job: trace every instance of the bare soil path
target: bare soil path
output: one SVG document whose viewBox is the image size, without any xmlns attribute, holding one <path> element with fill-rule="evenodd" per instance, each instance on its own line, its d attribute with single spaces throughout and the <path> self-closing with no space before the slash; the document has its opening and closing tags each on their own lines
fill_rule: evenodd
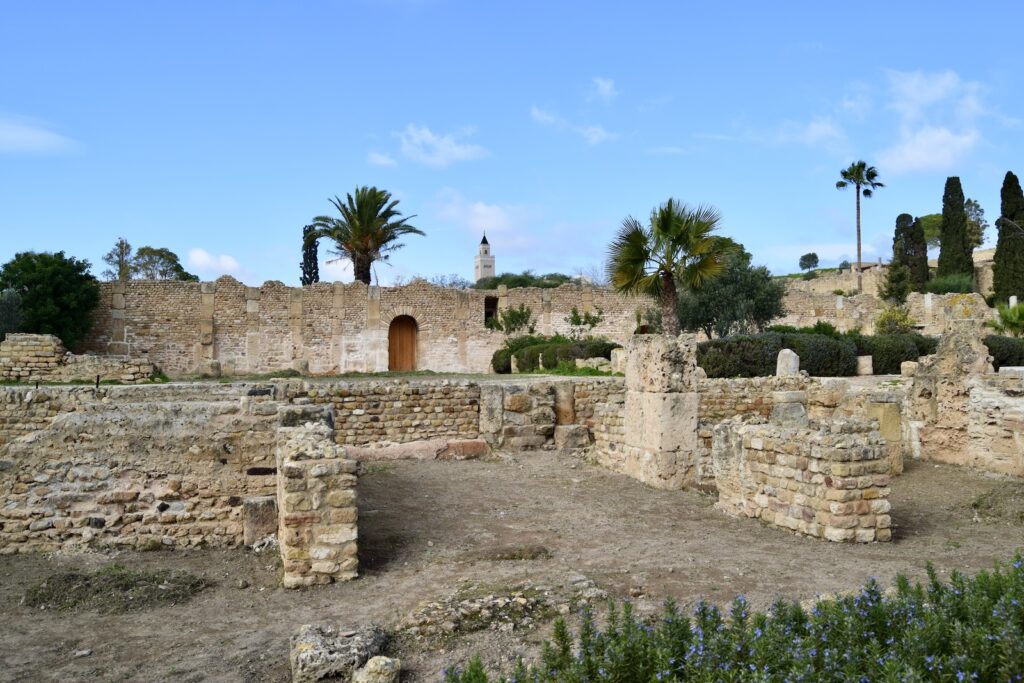
<svg viewBox="0 0 1024 683">
<path fill-rule="evenodd" d="M 0 557 L 0 678 L 19 681 L 73 680 L 288 681 L 287 639 L 303 623 L 327 621 L 353 625 L 375 622 L 392 629 L 424 602 L 445 598 L 474 581 L 495 590 L 522 582 L 558 588 L 586 576 L 617 599 L 633 595 L 640 610 L 652 611 L 669 595 L 688 607 L 702 597 L 725 603 L 740 593 L 762 608 L 777 596 L 805 600 L 818 594 L 855 589 L 871 575 L 887 584 L 899 571 L 920 578 L 928 561 L 943 571 L 984 569 L 1024 547 L 1020 483 L 950 467 L 913 463 L 893 484 L 894 543 L 859 546 L 832 544 L 763 527 L 754 521 L 729 519 L 713 508 L 714 497 L 693 492 L 658 491 L 572 458 L 536 452 L 470 462 L 397 462 L 373 465 L 359 483 L 361 577 L 354 582 L 304 591 L 278 589 L 275 556 L 241 550 Z M 19 604 L 25 591 L 36 580 L 62 570 L 96 568 L 114 561 L 133 567 L 185 569 L 216 582 L 189 603 L 123 614 L 38 611 Z M 436 642 L 401 637 L 391 646 L 406 670 L 403 680 L 438 680 L 440 670 L 478 651 L 493 662 L 534 654 L 547 629 L 522 634 L 486 631 Z M 92 656 L 74 658 L 75 650 L 92 649 Z M 971 505 L 981 499 L 981 516 Z M 513 555 L 534 559 L 493 559 Z"/>
</svg>

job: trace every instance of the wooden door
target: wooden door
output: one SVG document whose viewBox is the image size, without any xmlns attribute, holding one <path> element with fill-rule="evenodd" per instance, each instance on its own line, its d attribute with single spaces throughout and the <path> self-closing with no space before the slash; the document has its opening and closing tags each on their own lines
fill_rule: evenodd
<svg viewBox="0 0 1024 683">
<path fill-rule="evenodd" d="M 393 319 L 390 325 L 388 338 L 389 364 L 389 371 L 416 371 L 417 322 L 411 317 L 402 315 Z"/>
</svg>

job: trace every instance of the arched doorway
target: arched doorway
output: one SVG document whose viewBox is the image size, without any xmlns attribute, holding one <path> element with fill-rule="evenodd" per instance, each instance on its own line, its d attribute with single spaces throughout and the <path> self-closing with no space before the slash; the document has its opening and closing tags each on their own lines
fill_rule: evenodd
<svg viewBox="0 0 1024 683">
<path fill-rule="evenodd" d="M 418 325 L 413 317 L 406 315 L 396 316 L 390 323 L 388 337 L 389 371 L 416 371 L 416 356 Z"/>
</svg>

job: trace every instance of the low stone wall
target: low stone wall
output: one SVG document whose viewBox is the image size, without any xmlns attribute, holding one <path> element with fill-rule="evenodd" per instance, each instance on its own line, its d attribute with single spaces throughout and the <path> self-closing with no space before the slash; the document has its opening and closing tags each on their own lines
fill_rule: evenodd
<svg viewBox="0 0 1024 683">
<path fill-rule="evenodd" d="M 352 579 L 357 576 L 357 508 L 356 489 L 358 462 L 346 457 L 345 449 L 335 443 L 335 436 L 331 427 L 323 422 L 306 421 L 309 417 L 299 412 L 286 411 L 283 417 L 283 425 L 277 432 L 276 460 L 278 475 L 277 495 L 280 513 L 279 542 L 284 565 L 283 586 L 292 588 Z"/>
<path fill-rule="evenodd" d="M 714 428 L 712 454 L 721 509 L 734 516 L 757 518 L 766 524 L 833 541 L 890 541 L 889 469 L 884 440 L 864 422 L 834 421 L 828 425 L 813 425 L 809 428 L 764 424 L 723 423 Z"/>
<path fill-rule="evenodd" d="M 972 380 L 969 385 L 966 434 L 967 438 L 966 465 L 1007 475 L 1024 476 L 1024 380 L 1018 377 L 992 376 Z"/>
<path fill-rule="evenodd" d="M 89 544 L 104 546 L 235 546 L 244 542 L 246 499 L 274 494 L 276 475 L 273 451 L 278 407 L 271 396 L 248 396 L 254 387 L 213 385 L 204 387 L 164 386 L 86 388 L 82 387 L 5 388 L 5 404 L 25 412 L 15 418 L 9 410 L 7 436 L 21 434 L 0 448 L 0 553 L 49 551 Z"/>
<path fill-rule="evenodd" d="M 802 375 L 793 376 L 716 379 L 702 379 L 696 382 L 695 389 L 700 395 L 699 420 L 702 424 L 711 424 L 740 416 L 754 415 L 766 418 L 770 415 L 773 407 L 772 398 L 773 393 L 779 391 L 805 391 L 815 380 Z"/>
<path fill-rule="evenodd" d="M 58 382 L 93 381 L 97 376 L 102 380 L 113 380 L 121 383 L 132 384 L 148 380 L 155 371 L 153 365 L 145 360 L 114 356 L 76 355 L 68 353 L 59 338 L 49 335 L 8 333 L 0 345 L 0 380 L 23 382 Z"/>
</svg>

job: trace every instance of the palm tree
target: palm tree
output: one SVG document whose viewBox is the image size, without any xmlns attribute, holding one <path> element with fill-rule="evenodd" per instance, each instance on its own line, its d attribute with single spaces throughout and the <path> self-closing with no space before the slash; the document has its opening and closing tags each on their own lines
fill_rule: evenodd
<svg viewBox="0 0 1024 683">
<path fill-rule="evenodd" d="M 374 187 L 356 187 L 355 194 L 347 194 L 344 202 L 338 197 L 329 200 L 342 217 L 324 216 L 315 217 L 304 240 L 307 244 L 325 238 L 332 240 L 335 246 L 334 254 L 340 259 L 346 259 L 352 262 L 355 280 L 367 284 L 371 283 L 371 266 L 375 260 L 387 261 L 390 253 L 404 246 L 396 240 L 404 235 L 413 234 L 424 236 L 425 232 L 407 223 L 413 216 L 405 217 L 395 208 L 400 201 L 392 199 L 391 193 Z"/>
<path fill-rule="evenodd" d="M 670 200 L 653 210 L 647 228 L 631 216 L 625 218 L 617 235 L 608 250 L 607 273 L 613 288 L 622 293 L 651 295 L 659 300 L 664 333 L 676 337 L 680 331 L 677 309 L 677 292 L 680 287 L 697 289 L 723 271 L 726 257 L 735 249 L 733 241 L 713 235 L 722 219 L 717 209 L 703 205 L 691 207 L 675 199 Z"/>
<path fill-rule="evenodd" d="M 863 160 L 859 160 L 840 172 L 841 180 L 836 183 L 836 189 L 844 189 L 849 186 L 855 186 L 856 206 L 856 225 L 857 259 L 856 267 L 857 277 L 857 290 L 862 291 L 861 254 L 861 208 L 860 199 L 861 195 L 868 198 L 872 196 L 875 189 L 884 187 L 884 184 L 878 181 L 878 173 L 876 168 L 868 165 Z"/>
</svg>

